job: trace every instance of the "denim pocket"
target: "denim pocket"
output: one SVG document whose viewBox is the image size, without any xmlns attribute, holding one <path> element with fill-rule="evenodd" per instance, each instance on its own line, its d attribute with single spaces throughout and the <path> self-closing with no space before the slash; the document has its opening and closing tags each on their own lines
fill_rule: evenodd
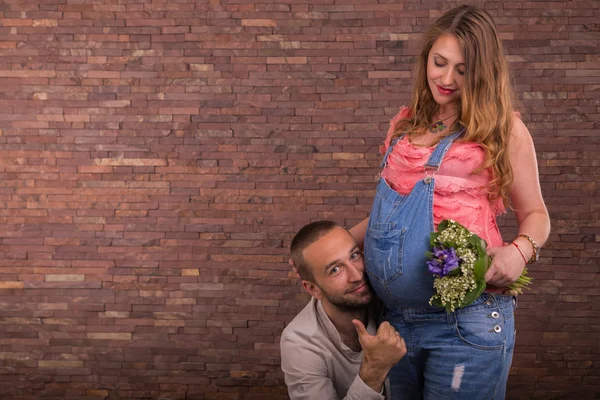
<svg viewBox="0 0 600 400">
<path fill-rule="evenodd" d="M 512 313 L 512 309 L 500 309 L 496 306 L 494 307 L 478 308 L 469 312 L 456 312 L 454 328 L 456 335 L 465 343 L 475 348 L 483 350 L 498 350 L 513 343 L 507 343 L 507 339 L 513 342 L 514 332 L 514 319 Z"/>
<path fill-rule="evenodd" d="M 365 252 L 365 258 L 367 270 L 369 277 L 375 279 L 383 284 L 388 283 L 403 274 L 402 263 L 403 248 L 406 229 L 395 229 L 394 224 L 374 224 L 372 228 L 369 228 L 367 234 L 370 240 L 364 241 L 369 244 Z"/>
</svg>

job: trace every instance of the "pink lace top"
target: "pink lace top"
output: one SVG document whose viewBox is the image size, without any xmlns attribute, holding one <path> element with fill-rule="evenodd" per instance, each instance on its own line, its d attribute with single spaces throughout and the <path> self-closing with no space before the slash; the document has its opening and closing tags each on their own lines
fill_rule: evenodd
<svg viewBox="0 0 600 400">
<path fill-rule="evenodd" d="M 439 169 L 435 174 L 435 186 L 433 200 L 433 216 L 435 228 L 442 219 L 454 219 L 485 240 L 490 247 L 502 246 L 502 240 L 495 217 L 505 211 L 501 200 L 490 203 L 487 196 L 486 187 L 492 172 L 488 169 L 475 173 L 486 157 L 484 150 L 479 144 L 471 142 L 454 142 L 446 154 Z M 392 188 L 402 195 L 408 195 L 416 183 L 425 177 L 424 166 L 433 151 L 434 147 L 419 147 L 411 144 L 406 135 L 394 147 L 388 158 L 388 162 L 381 175 Z M 389 148 L 391 136 L 398 121 L 409 116 L 411 110 L 401 106 L 399 113 L 391 120 L 384 151 Z"/>
</svg>

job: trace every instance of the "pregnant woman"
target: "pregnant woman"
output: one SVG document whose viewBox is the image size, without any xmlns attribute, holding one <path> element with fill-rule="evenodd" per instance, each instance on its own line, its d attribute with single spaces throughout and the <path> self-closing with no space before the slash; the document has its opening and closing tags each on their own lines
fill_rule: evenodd
<svg viewBox="0 0 600 400">
<path fill-rule="evenodd" d="M 370 217 L 350 230 L 358 243 L 364 243 L 366 266 L 371 284 L 386 306 L 385 317 L 405 339 L 408 353 L 389 373 L 392 399 L 504 399 L 514 345 L 514 297 L 503 295 L 505 288 L 518 279 L 527 263 L 535 262 L 550 230 L 549 217 L 541 194 L 534 145 L 529 132 L 513 108 L 507 65 L 494 22 L 488 12 L 472 6 L 461 6 L 445 13 L 426 33 L 419 59 L 411 104 L 392 119 L 385 145 L 381 174 Z M 454 219 L 487 241 L 492 262 L 485 276 L 489 288 L 470 305 L 448 314 L 444 309 L 428 305 L 433 293 L 433 277 L 427 269 L 425 254 L 429 247 L 429 235 L 442 219 Z M 519 234 L 505 247 L 495 219 L 507 205 L 515 211 Z"/>
</svg>

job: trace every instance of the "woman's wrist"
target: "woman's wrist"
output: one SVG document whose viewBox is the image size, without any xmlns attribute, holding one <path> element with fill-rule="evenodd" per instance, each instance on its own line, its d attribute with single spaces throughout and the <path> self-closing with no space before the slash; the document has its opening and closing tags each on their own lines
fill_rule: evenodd
<svg viewBox="0 0 600 400">
<path fill-rule="evenodd" d="M 531 264 L 537 261 L 539 257 L 539 248 L 535 240 L 530 236 L 526 234 L 522 233 L 520 233 L 517 238 L 521 240 L 521 242 L 525 241 L 529 244 L 531 251 L 531 255 L 529 258 L 527 263 Z"/>
<path fill-rule="evenodd" d="M 527 264 L 528 260 L 525 256 L 519 245 L 514 241 L 510 243 L 517 249 L 517 250 L 520 254 L 525 264 Z"/>
<path fill-rule="evenodd" d="M 519 247 L 523 254 L 526 258 L 528 260 L 530 259 L 533 253 L 533 249 L 531 245 L 525 238 L 518 236 L 510 243 L 514 243 L 519 246 Z"/>
</svg>

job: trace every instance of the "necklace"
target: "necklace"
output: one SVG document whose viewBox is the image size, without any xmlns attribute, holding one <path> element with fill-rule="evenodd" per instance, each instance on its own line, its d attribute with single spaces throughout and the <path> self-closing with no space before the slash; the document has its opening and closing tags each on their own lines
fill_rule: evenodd
<svg viewBox="0 0 600 400">
<path fill-rule="evenodd" d="M 448 117 L 438 120 L 431 125 L 430 124 L 429 130 L 431 133 L 436 134 L 442 131 L 447 128 L 447 127 L 443 122 L 459 114 L 458 113 L 458 112 Z"/>
</svg>

